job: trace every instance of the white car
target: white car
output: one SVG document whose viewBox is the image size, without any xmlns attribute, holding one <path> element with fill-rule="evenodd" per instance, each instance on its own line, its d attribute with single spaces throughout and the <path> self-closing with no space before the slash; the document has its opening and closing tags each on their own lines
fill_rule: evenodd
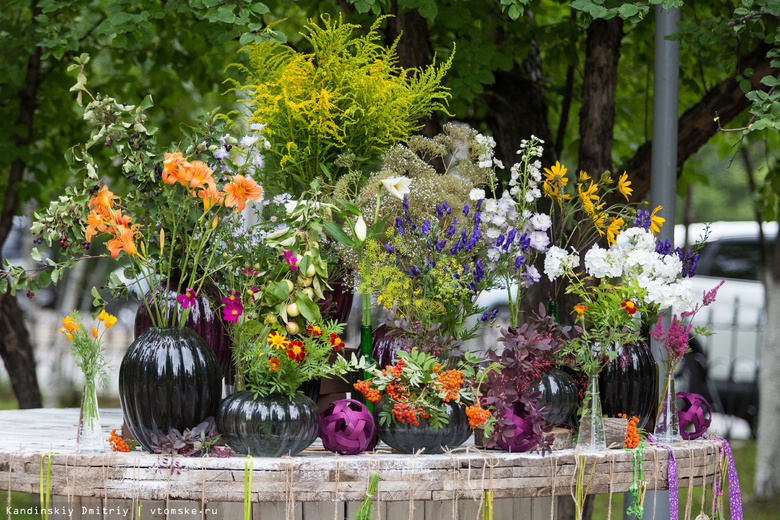
<svg viewBox="0 0 780 520">
<path fill-rule="evenodd" d="M 759 228 L 756 222 L 714 222 L 709 225 L 709 236 L 701 252 L 696 274 L 691 280 L 697 293 L 703 293 L 725 280 L 714 303 L 699 313 L 693 322 L 698 325 L 707 325 L 714 335 L 708 338 L 696 338 L 690 343 L 693 351 L 687 355 L 679 374 L 680 391 L 686 390 L 702 394 L 716 411 L 740 417 L 748 421 L 754 434 L 757 423 L 758 399 L 758 376 L 760 365 L 760 352 L 765 320 L 764 286 L 761 280 L 760 263 Z M 778 229 L 777 222 L 763 223 L 763 231 L 768 247 L 774 242 Z M 699 242 L 706 224 L 692 224 L 688 231 L 688 243 Z M 685 243 L 685 226 L 675 226 L 675 243 L 681 248 Z"/>
</svg>

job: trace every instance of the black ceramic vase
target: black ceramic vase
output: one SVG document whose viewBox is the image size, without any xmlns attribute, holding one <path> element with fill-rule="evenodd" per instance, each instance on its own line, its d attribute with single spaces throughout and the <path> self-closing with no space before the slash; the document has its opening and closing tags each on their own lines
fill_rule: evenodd
<svg viewBox="0 0 780 520">
<path fill-rule="evenodd" d="M 577 408 L 580 402 L 577 384 L 570 375 L 556 368 L 552 367 L 547 369 L 541 374 L 539 383 L 530 392 L 541 392 L 541 396 L 537 402 L 537 406 L 546 405 L 543 415 L 544 420 L 551 425 L 557 425 L 567 420 Z"/>
<path fill-rule="evenodd" d="M 219 306 L 220 298 L 219 292 L 213 284 L 206 282 L 201 289 L 195 305 L 189 307 L 189 314 L 184 326 L 197 332 L 215 353 L 223 376 L 227 373 L 231 363 L 231 341 L 226 331 Z M 165 280 L 156 289 L 156 295 L 157 301 L 168 307 L 168 323 L 156 325 L 161 326 L 176 326 L 181 306 L 177 300 L 178 279 L 174 274 L 169 281 Z M 138 308 L 135 319 L 134 328 L 135 337 L 138 338 L 142 333 L 153 325 L 146 306 L 142 304 Z M 146 293 L 145 298 L 150 308 L 155 309 L 154 298 L 150 290 Z"/>
<path fill-rule="evenodd" d="M 215 354 L 202 338 L 191 329 L 175 327 L 158 328 L 154 326 L 141 334 L 129 347 L 121 363 L 119 373 L 119 395 L 125 423 L 141 446 L 152 453 L 151 433 L 167 435 L 170 429 L 185 430 L 195 426 L 216 413 L 221 396 L 221 373 Z"/>
<path fill-rule="evenodd" d="M 297 454 L 312 444 L 319 434 L 319 414 L 315 403 L 305 395 L 299 394 L 292 398 L 280 395 L 259 396 L 255 397 L 252 391 L 241 391 L 229 396 L 220 404 L 216 419 L 216 427 L 229 447 L 239 453 L 255 456 L 272 457 Z"/>
<path fill-rule="evenodd" d="M 624 344 L 618 348 L 616 357 L 603 368 L 599 375 L 599 381 L 602 409 L 603 413 L 609 417 L 616 417 L 620 414 L 624 414 L 629 418 L 636 416 L 639 420 L 638 427 L 647 429 L 655 415 L 658 393 L 658 369 L 653 355 L 647 342 L 643 340 L 636 341 Z"/>
<path fill-rule="evenodd" d="M 433 428 L 425 418 L 419 418 L 419 425 L 408 424 L 393 419 L 389 425 L 380 425 L 380 414 L 387 405 L 387 398 L 383 397 L 374 407 L 373 414 L 379 438 L 392 448 L 400 452 L 411 454 L 423 449 L 425 454 L 440 453 L 445 449 L 450 449 L 458 447 L 468 439 L 472 432 L 463 406 L 455 403 L 442 403 L 446 408 L 449 422 L 437 429 Z"/>
</svg>

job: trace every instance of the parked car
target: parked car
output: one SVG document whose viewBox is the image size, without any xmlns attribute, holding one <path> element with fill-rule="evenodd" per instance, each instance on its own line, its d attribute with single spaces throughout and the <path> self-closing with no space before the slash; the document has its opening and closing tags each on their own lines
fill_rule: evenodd
<svg viewBox="0 0 780 520">
<path fill-rule="evenodd" d="M 678 391 L 686 390 L 702 394 L 711 404 L 714 410 L 745 419 L 750 425 L 752 433 L 756 435 L 759 387 L 760 352 L 765 320 L 764 286 L 761 280 L 761 253 L 759 243 L 759 228 L 757 222 L 717 222 L 710 224 L 707 242 L 701 251 L 696 275 L 692 279 L 695 290 L 700 293 L 713 287 L 725 279 L 716 301 L 697 315 L 694 324 L 707 325 L 714 334 L 708 338 L 697 338 L 691 341 L 692 352 L 688 354 L 678 373 Z M 777 222 L 763 224 L 763 231 L 770 250 L 778 231 Z M 694 224 L 688 227 L 688 242 L 695 242 L 703 235 L 705 224 Z M 675 244 L 683 248 L 685 241 L 685 226 L 676 226 L 675 231 Z"/>
</svg>

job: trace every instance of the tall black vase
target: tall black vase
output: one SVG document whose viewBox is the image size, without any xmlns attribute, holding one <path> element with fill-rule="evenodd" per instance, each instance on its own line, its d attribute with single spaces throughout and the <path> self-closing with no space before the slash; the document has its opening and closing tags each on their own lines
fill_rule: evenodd
<svg viewBox="0 0 780 520">
<path fill-rule="evenodd" d="M 538 384 L 530 391 L 542 393 L 536 406 L 546 405 L 543 417 L 548 424 L 556 425 L 564 422 L 575 412 L 580 402 L 577 384 L 571 376 L 563 371 L 554 367 L 551 367 L 542 372 Z"/>
<path fill-rule="evenodd" d="M 624 344 L 618 348 L 616 357 L 603 368 L 599 376 L 602 411 L 609 417 L 615 417 L 619 414 L 624 414 L 628 417 L 636 416 L 639 420 L 638 427 L 648 429 L 654 417 L 657 406 L 658 390 L 658 368 L 648 343 L 641 339 L 636 341 Z"/>
<path fill-rule="evenodd" d="M 196 426 L 208 417 L 216 415 L 221 396 L 221 372 L 216 356 L 204 339 L 189 328 L 170 327 L 162 328 L 152 327 L 144 332 L 130 345 L 121 363 L 119 373 L 119 396 L 125 422 L 136 440 L 148 451 L 153 452 L 151 433 L 167 435 L 170 429 L 184 430 Z"/>
</svg>

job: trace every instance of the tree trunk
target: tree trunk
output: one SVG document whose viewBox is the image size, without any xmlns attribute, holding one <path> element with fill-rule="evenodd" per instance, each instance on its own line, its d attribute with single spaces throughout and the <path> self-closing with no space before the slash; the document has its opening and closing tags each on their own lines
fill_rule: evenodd
<svg viewBox="0 0 780 520">
<path fill-rule="evenodd" d="M 399 9 L 397 0 L 393 0 L 391 7 L 392 17 L 388 19 L 386 34 L 386 45 L 391 45 L 398 39 L 397 53 L 398 57 L 398 64 L 402 67 L 408 69 L 414 69 L 426 66 L 431 63 L 432 51 L 428 28 L 428 21 L 421 16 L 416 8 L 402 13 Z M 434 137 L 440 130 L 440 121 L 435 113 L 419 122 L 424 126 L 418 133 L 428 137 Z"/>
<path fill-rule="evenodd" d="M 10 377 L 20 408 L 42 407 L 42 403 L 35 370 L 35 361 L 28 333 L 24 325 L 24 316 L 14 297 L 7 294 L 0 294 L 0 353 Z M 17 148 L 26 149 L 31 146 L 33 135 L 33 123 L 40 80 L 42 47 L 35 47 L 28 59 L 25 86 L 18 92 L 19 104 L 19 114 L 16 121 L 18 127 L 24 128 L 26 132 L 19 132 L 14 142 Z M 8 184 L 0 213 L 0 246 L 4 243 L 11 229 L 12 219 L 19 207 L 19 196 L 16 185 L 22 178 L 27 164 L 19 157 L 11 164 Z M 33 20 L 41 13 L 37 2 L 33 2 L 32 8 Z"/>
<path fill-rule="evenodd" d="M 775 318 L 780 315 L 780 265 L 776 262 L 766 271 L 765 284 L 766 314 L 768 318 L 761 349 L 760 360 L 758 431 L 754 493 L 758 498 L 767 499 L 780 495 L 780 466 L 777 462 L 780 458 L 780 384 L 780 380 L 777 376 L 780 372 L 780 320 Z M 773 247 L 774 259 L 780 258 L 780 240 L 776 240 Z"/>
<path fill-rule="evenodd" d="M 706 93 L 700 101 L 686 111 L 679 119 L 678 128 L 677 164 L 680 168 L 685 160 L 702 147 L 718 131 L 718 121 L 723 127 L 750 106 L 750 101 L 746 98 L 737 81 L 736 73 Z M 620 171 L 627 171 L 634 191 L 631 197 L 632 201 L 641 201 L 650 190 L 651 180 L 651 157 L 652 141 L 648 141 L 639 147 L 636 153 Z M 751 68 L 755 71 L 749 79 L 753 88 L 768 89 L 759 82 L 767 73 L 776 76 L 780 70 L 771 68 L 770 61 L 766 56 L 767 47 L 762 47 L 741 60 L 740 75 L 746 68 Z"/>
<path fill-rule="evenodd" d="M 612 171 L 612 154 L 615 113 L 615 99 L 618 75 L 618 61 L 620 56 L 621 40 L 623 36 L 623 20 L 617 17 L 611 20 L 594 20 L 587 30 L 586 52 L 582 92 L 582 103 L 579 115 L 580 140 L 578 153 L 579 159 L 578 169 L 590 173 L 594 178 L 598 178 L 606 171 Z"/>
<path fill-rule="evenodd" d="M 36 365 L 28 332 L 25 326 L 23 313 L 19 307 L 15 296 L 0 293 L 0 356 L 10 377 L 11 383 L 20 408 L 42 408 L 42 400 L 38 385 L 35 367 Z"/>
</svg>

